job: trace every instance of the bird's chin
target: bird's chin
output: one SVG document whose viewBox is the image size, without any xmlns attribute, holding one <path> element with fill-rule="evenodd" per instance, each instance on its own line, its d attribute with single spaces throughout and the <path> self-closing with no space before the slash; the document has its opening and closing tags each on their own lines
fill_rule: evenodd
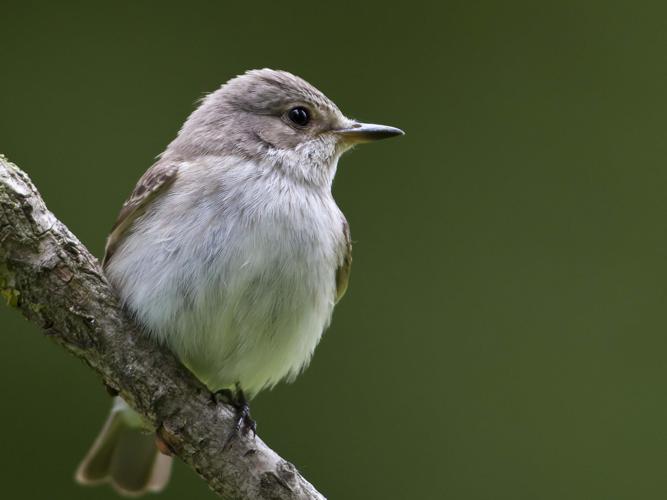
<svg viewBox="0 0 667 500">
<path fill-rule="evenodd" d="M 342 152 L 338 150 L 335 142 L 317 140 L 303 143 L 295 148 L 277 150 L 272 150 L 266 156 L 268 169 L 278 169 L 282 175 L 292 179 L 300 184 L 320 188 L 330 187 L 336 171 L 337 162 Z"/>
<path fill-rule="evenodd" d="M 358 142 L 346 140 L 342 138 L 338 138 L 336 142 L 336 153 L 339 157 L 346 152 L 354 148 L 358 144 Z"/>
</svg>

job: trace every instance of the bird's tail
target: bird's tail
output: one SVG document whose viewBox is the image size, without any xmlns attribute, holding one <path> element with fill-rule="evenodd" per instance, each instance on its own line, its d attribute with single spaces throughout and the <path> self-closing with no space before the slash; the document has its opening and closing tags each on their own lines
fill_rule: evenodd
<svg viewBox="0 0 667 500">
<path fill-rule="evenodd" d="M 167 485 L 171 472 L 172 458 L 162 454 L 158 450 L 152 436 L 142 433 L 141 418 L 120 398 L 115 398 L 111 413 L 95 441 L 76 471 L 75 478 L 78 483 L 84 485 L 94 485 L 108 483 L 120 494 L 126 496 L 139 496 L 149 492 L 159 492 Z"/>
</svg>

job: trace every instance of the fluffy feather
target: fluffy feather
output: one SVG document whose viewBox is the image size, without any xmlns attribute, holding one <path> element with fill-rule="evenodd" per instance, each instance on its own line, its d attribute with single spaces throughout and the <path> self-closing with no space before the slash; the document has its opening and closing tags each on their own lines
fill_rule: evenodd
<svg viewBox="0 0 667 500">
<path fill-rule="evenodd" d="M 128 309 L 153 337 L 168 345 L 197 376 L 214 391 L 238 384 L 251 396 L 285 378 L 291 379 L 307 364 L 322 333 L 328 324 L 337 295 L 336 272 L 343 262 L 348 251 L 344 219 L 332 198 L 328 185 L 317 188 L 297 182 L 269 165 L 251 164 L 243 159 L 207 157 L 180 165 L 178 178 L 167 193 L 155 200 L 149 210 L 137 219 L 131 232 L 119 245 L 106 270 Z"/>
</svg>

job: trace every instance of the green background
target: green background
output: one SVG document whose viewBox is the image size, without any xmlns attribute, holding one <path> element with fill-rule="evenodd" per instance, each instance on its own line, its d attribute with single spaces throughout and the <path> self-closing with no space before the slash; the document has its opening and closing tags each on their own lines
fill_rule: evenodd
<svg viewBox="0 0 667 500">
<path fill-rule="evenodd" d="M 309 368 L 297 381 L 258 396 L 252 408 L 262 437 L 331 499 L 667 499 L 667 167 L 667 8 L 664 2 L 561 1 L 557 2 L 249 2 L 104 2 L 83 4 L 11 2 L 0 1 L 0 150 L 30 174 L 52 210 L 99 256 L 120 205 L 138 178 L 173 137 L 199 97 L 245 69 L 269 66 L 290 70 L 319 87 L 351 117 L 403 127 L 406 137 L 359 148 L 342 159 L 333 191 L 350 222 L 355 246 L 351 286 Z M 7 307 L 0 308 L 0 474 L 3 498 L 115 499 L 109 488 L 81 489 L 72 482 L 73 470 L 103 422 L 110 402 L 96 376 Z M 180 463 L 164 499 L 213 498 L 203 481 Z"/>
</svg>

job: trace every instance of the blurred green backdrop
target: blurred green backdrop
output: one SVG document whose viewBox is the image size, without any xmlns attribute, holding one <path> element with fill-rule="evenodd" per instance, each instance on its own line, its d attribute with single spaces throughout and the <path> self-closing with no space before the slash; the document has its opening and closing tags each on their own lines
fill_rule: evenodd
<svg viewBox="0 0 667 500">
<path fill-rule="evenodd" d="M 331 499 L 663 499 L 667 497 L 667 33 L 667 5 L 663 2 L 558 1 L 546 2 L 315 2 L 105 2 L 82 4 L 1 1 L 0 10 L 0 150 L 30 174 L 53 211 L 98 255 L 120 206 L 137 179 L 173 137 L 199 97 L 245 69 L 269 66 L 294 71 L 322 89 L 352 117 L 400 126 L 408 133 L 403 139 L 362 147 L 342 159 L 335 187 L 336 198 L 349 219 L 356 244 L 351 287 L 307 372 L 295 383 L 261 395 L 252 406 L 262 436 Z M 81 489 L 72 482 L 72 471 L 100 427 L 110 403 L 96 376 L 7 307 L 0 308 L 1 477 L 3 498 L 112 499 L 109 489 Z M 180 463 L 164 499 L 213 498 L 202 480 Z"/>
</svg>

